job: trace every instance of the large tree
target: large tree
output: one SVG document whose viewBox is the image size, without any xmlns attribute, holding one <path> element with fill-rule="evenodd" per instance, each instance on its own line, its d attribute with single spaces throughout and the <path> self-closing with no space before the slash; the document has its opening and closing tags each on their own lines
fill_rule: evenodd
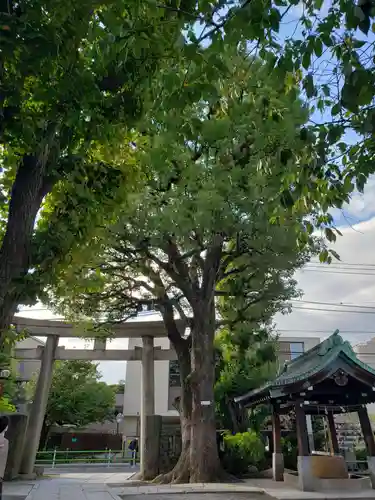
<svg viewBox="0 0 375 500">
<path fill-rule="evenodd" d="M 57 280 L 49 289 L 58 308 L 103 321 L 123 321 L 137 312 L 140 303 L 150 301 L 156 303 L 162 315 L 169 338 L 176 350 L 180 366 L 182 390 L 181 413 L 183 451 L 176 467 L 165 479 L 179 481 L 214 481 L 222 477 L 216 445 L 214 395 L 214 340 L 217 323 L 215 301 L 218 295 L 236 296 L 239 309 L 245 298 L 240 290 L 233 292 L 230 278 L 237 275 L 248 282 L 246 300 L 250 303 L 259 301 L 259 289 L 253 296 L 250 282 L 258 278 L 258 266 L 268 267 L 267 275 L 289 273 L 304 261 L 306 248 L 295 235 L 304 233 L 306 243 L 309 239 L 309 230 L 302 218 L 303 209 L 293 215 L 288 211 L 280 176 L 311 160 L 309 144 L 300 138 L 300 130 L 308 116 L 299 99 L 285 97 L 283 86 L 267 78 L 267 68 L 254 59 L 250 68 L 246 56 L 228 49 L 211 66 L 211 72 L 204 81 L 199 63 L 166 68 L 155 90 L 159 95 L 158 105 L 148 114 L 147 133 L 135 146 L 137 157 L 147 175 L 142 193 L 128 202 L 125 217 L 121 206 L 114 224 L 102 235 L 80 249 L 81 265 L 63 263 L 56 271 Z M 170 95 L 168 84 L 180 81 L 180 94 Z M 176 312 L 191 331 L 179 330 L 175 321 Z M 159 105 L 172 99 L 177 103 L 174 108 Z M 197 58 L 210 58 L 210 48 Z M 222 75 L 223 65 L 229 69 Z"/>
<path fill-rule="evenodd" d="M 25 295 L 31 295 L 30 290 L 34 228 L 36 218 L 45 197 L 57 186 L 65 185 L 70 192 L 70 204 L 77 205 L 85 198 L 88 202 L 109 204 L 116 195 L 116 188 L 125 176 L 128 186 L 132 183 L 129 171 L 110 161 L 111 151 L 131 138 L 126 139 L 130 130 L 137 122 L 142 112 L 144 98 L 160 61 L 172 56 L 177 47 L 185 17 L 189 20 L 197 5 L 189 0 L 178 2 L 180 9 L 172 2 L 164 8 L 151 2 L 114 0 L 69 2 L 41 0 L 34 2 L 5 0 L 0 3 L 0 347 L 19 303 L 26 300 Z M 75 236 L 85 236 L 85 228 L 99 221 L 88 218 Z M 50 254 L 43 268 L 51 268 Z M 106 161 L 103 161 L 103 148 L 107 148 Z M 72 235 L 67 234 L 67 242 L 71 241 Z M 60 246 L 55 242 L 51 251 Z"/>
</svg>

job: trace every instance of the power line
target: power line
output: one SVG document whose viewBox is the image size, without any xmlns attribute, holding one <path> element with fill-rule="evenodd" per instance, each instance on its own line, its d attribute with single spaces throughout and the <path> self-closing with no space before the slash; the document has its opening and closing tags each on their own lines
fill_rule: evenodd
<svg viewBox="0 0 375 500">
<path fill-rule="evenodd" d="M 322 269 L 302 268 L 301 270 L 302 274 L 304 272 L 319 272 L 323 274 L 335 274 L 344 275 L 365 276 L 375 276 L 375 272 L 373 273 L 357 271 L 352 272 L 348 270 L 342 270 L 344 271 L 336 270 Z"/>
<path fill-rule="evenodd" d="M 332 329 L 328 330 L 317 330 L 295 329 L 283 329 L 275 328 L 275 330 L 279 332 L 296 333 L 312 333 L 316 334 L 317 333 L 330 334 L 334 333 Z M 375 331 L 355 330 L 339 330 L 340 335 L 341 334 L 352 334 L 371 335 L 375 335 Z"/>
<path fill-rule="evenodd" d="M 306 311 L 311 310 L 324 312 L 339 313 L 345 313 L 356 314 L 354 313 L 361 314 L 375 314 L 375 310 L 373 311 L 360 311 L 356 310 L 352 311 L 348 310 L 339 310 L 324 308 L 304 307 L 294 306 L 293 304 L 292 308 L 295 309 L 305 310 Z"/>
<path fill-rule="evenodd" d="M 321 305 L 325 305 L 337 307 L 353 307 L 361 309 L 369 309 L 375 312 L 375 306 L 365 306 L 353 304 L 346 304 L 340 303 L 336 304 L 336 303 L 325 302 L 313 301 L 304 300 L 300 299 L 302 300 L 295 300 L 292 302 L 300 303 L 304 303 Z"/>
<path fill-rule="evenodd" d="M 331 262 L 330 264 L 322 263 L 318 262 L 320 261 L 311 261 L 306 264 L 307 266 L 311 265 L 315 266 L 340 267 L 364 267 L 375 268 L 375 263 L 347 263 L 342 261 L 338 262 Z"/>
</svg>

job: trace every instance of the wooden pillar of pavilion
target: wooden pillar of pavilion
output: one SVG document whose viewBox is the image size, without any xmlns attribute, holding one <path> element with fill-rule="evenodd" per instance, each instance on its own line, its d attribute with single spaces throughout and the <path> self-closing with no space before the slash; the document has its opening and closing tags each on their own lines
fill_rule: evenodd
<svg viewBox="0 0 375 500">
<path fill-rule="evenodd" d="M 327 415 L 327 419 L 329 434 L 329 439 L 330 451 L 332 455 L 337 455 L 340 453 L 338 441 L 336 428 L 333 414 L 330 410 Z"/>
<path fill-rule="evenodd" d="M 273 478 L 276 481 L 284 481 L 284 459 L 282 451 L 281 442 L 281 433 L 280 416 L 278 412 L 278 408 L 274 407 L 273 406 L 272 417 L 273 448 L 272 462 Z"/>
<path fill-rule="evenodd" d="M 367 408 L 364 406 L 358 410 L 358 415 L 361 428 L 364 439 L 366 445 L 368 456 L 375 457 L 375 443 L 374 436 L 370 420 L 368 414 Z"/>
<path fill-rule="evenodd" d="M 298 480 L 299 486 L 302 491 L 314 491 L 316 478 L 314 476 L 312 472 L 312 466 L 310 454 L 308 433 L 305 410 L 303 405 L 303 401 L 297 400 L 295 403 L 296 425 L 296 429 L 298 446 L 297 469 L 298 469 Z"/>
<path fill-rule="evenodd" d="M 367 460 L 368 466 L 369 475 L 372 483 L 372 488 L 375 489 L 375 443 L 374 436 L 371 424 L 366 406 L 362 406 L 358 411 L 358 415 L 361 428 L 364 439 L 366 445 L 368 456 Z"/>
<path fill-rule="evenodd" d="M 298 447 L 298 456 L 309 456 L 309 450 L 308 433 L 306 421 L 306 415 L 304 410 L 302 401 L 297 401 L 295 404 L 296 424 L 296 428 Z"/>
</svg>

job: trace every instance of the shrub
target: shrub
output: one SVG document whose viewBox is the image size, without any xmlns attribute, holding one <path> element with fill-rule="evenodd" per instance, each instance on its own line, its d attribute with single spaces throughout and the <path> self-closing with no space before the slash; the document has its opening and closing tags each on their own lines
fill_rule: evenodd
<svg viewBox="0 0 375 500">
<path fill-rule="evenodd" d="M 366 448 L 355 448 L 355 452 L 356 460 L 362 462 L 367 461 L 368 453 Z"/>
<path fill-rule="evenodd" d="M 16 408 L 15 407 L 11 402 L 8 397 L 4 396 L 0 398 L 0 414 L 3 413 L 12 413 L 16 412 Z"/>
<path fill-rule="evenodd" d="M 287 437 L 281 439 L 282 448 L 282 452 L 284 457 L 284 465 L 286 469 L 297 470 L 297 464 L 298 448 L 296 435 L 292 434 Z"/>
<path fill-rule="evenodd" d="M 224 443 L 225 447 L 222 459 L 224 468 L 230 473 L 236 475 L 243 474 L 248 471 L 250 466 L 257 466 L 264 461 L 265 453 L 265 447 L 261 436 L 255 432 L 250 430 L 250 431 L 233 435 L 228 433 L 224 435 Z"/>
</svg>

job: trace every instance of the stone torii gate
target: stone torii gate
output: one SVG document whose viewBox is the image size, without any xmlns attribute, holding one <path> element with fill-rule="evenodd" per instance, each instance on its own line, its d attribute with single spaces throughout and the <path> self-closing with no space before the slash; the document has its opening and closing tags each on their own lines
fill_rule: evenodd
<svg viewBox="0 0 375 500">
<path fill-rule="evenodd" d="M 33 360 L 41 360 L 41 365 L 32 406 L 30 411 L 20 472 L 26 475 L 31 475 L 33 471 L 48 400 L 49 391 L 51 386 L 54 360 L 61 360 L 136 361 L 140 361 L 142 366 L 140 423 L 141 431 L 140 447 L 141 473 L 146 477 L 151 477 L 156 467 L 155 458 L 152 417 L 155 413 L 155 396 L 154 361 L 176 360 L 177 356 L 173 349 L 163 349 L 159 347 L 154 347 L 154 338 L 166 337 L 166 332 L 162 321 L 147 321 L 131 322 L 109 326 L 114 335 L 110 338 L 142 338 L 142 346 L 129 349 L 106 350 L 106 339 L 94 339 L 94 350 L 58 348 L 59 338 L 78 337 L 72 325 L 57 320 L 43 320 L 15 317 L 13 323 L 18 331 L 26 331 L 29 335 L 47 337 L 46 344 L 35 349 L 15 349 L 15 355 L 16 359 Z M 182 322 L 177 322 L 178 327 L 183 329 Z M 83 331 L 80 336 L 85 336 Z"/>
</svg>

